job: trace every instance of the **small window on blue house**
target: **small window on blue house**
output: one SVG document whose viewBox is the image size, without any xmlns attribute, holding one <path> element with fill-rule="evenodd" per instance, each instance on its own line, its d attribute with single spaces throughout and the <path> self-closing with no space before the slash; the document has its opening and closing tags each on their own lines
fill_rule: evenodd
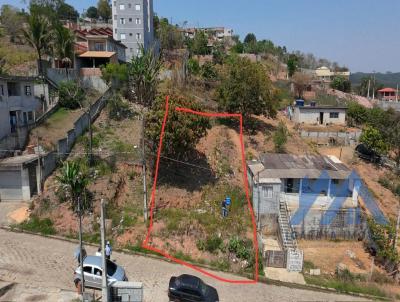
<svg viewBox="0 0 400 302">
<path fill-rule="evenodd" d="M 263 193 L 263 197 L 268 198 L 272 198 L 273 194 L 273 187 L 271 186 L 263 186 L 262 189 Z"/>
</svg>

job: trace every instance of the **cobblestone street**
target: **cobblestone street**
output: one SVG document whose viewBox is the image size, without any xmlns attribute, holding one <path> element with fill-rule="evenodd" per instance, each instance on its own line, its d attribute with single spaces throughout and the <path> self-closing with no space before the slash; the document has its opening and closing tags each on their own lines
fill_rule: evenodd
<svg viewBox="0 0 400 302">
<path fill-rule="evenodd" d="M 50 239 L 38 236 L 16 233 L 0 230 L 0 280 L 10 282 L 42 288 L 56 288 L 64 290 L 74 290 L 73 281 L 73 274 L 76 264 L 73 255 L 76 245 L 62 240 Z M 146 302 L 161 302 L 168 301 L 167 294 L 168 281 L 171 276 L 186 273 L 197 275 L 205 281 L 218 289 L 220 296 L 220 301 L 227 302 L 246 301 L 250 302 L 279 301 L 364 301 L 355 297 L 302 290 L 292 289 L 284 287 L 263 284 L 247 285 L 238 285 L 223 283 L 203 276 L 185 267 L 175 264 L 144 257 L 114 253 L 111 258 L 125 268 L 130 281 L 140 281 L 144 283 L 144 294 Z M 94 254 L 95 248 L 87 248 L 88 254 Z M 227 274 L 221 274 L 227 278 L 236 278 Z M 17 300 L 21 301 L 32 301 L 30 300 Z"/>
</svg>

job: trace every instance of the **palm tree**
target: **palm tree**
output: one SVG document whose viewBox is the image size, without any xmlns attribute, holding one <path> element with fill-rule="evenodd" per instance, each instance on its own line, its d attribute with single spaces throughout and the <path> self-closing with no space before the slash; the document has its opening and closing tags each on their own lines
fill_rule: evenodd
<svg viewBox="0 0 400 302">
<path fill-rule="evenodd" d="M 54 36 L 55 39 L 54 44 L 54 48 L 56 57 L 60 60 L 62 64 L 65 68 L 67 77 L 68 79 L 68 70 L 71 66 L 73 61 L 74 51 L 74 37 L 70 30 L 66 28 L 60 24 L 55 25 Z"/>
<path fill-rule="evenodd" d="M 160 59 L 160 55 L 156 53 L 154 47 L 146 51 L 142 44 L 140 47 L 140 55 L 133 57 L 128 68 L 130 90 L 134 92 L 135 98 L 143 107 L 142 116 L 142 166 L 144 197 L 144 220 L 146 221 L 148 217 L 147 204 L 146 170 L 145 149 L 145 139 L 144 135 L 145 121 L 145 107 L 151 107 L 155 98 L 159 81 L 158 77 L 162 66 L 162 63 Z"/>
<path fill-rule="evenodd" d="M 43 54 L 47 51 L 48 52 L 50 47 L 52 32 L 51 34 L 50 24 L 49 20 L 44 16 L 36 12 L 32 12 L 30 16 L 28 17 L 27 28 L 23 29 L 23 33 L 26 40 L 36 51 L 38 57 L 39 63 L 38 67 L 39 75 L 43 76 L 42 59 Z"/>
<path fill-rule="evenodd" d="M 65 162 L 62 168 L 61 173 L 57 178 L 57 179 L 61 185 L 61 189 L 65 192 L 66 195 L 70 200 L 73 209 L 78 213 L 79 217 L 79 240 L 80 244 L 79 261 L 81 265 L 82 269 L 82 279 L 81 286 L 82 294 L 84 291 L 84 286 L 83 261 L 83 255 L 82 232 L 82 216 L 83 212 L 82 203 L 82 197 L 85 197 L 86 188 L 89 180 L 87 176 L 82 172 L 80 167 L 77 162 Z"/>
</svg>

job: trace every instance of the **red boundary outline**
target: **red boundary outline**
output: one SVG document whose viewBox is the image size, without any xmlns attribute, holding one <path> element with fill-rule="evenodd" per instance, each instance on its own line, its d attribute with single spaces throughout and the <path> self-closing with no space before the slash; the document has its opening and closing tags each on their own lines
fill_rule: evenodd
<svg viewBox="0 0 400 302">
<path fill-rule="evenodd" d="M 245 153 L 243 141 L 243 118 L 241 114 L 219 113 L 199 112 L 186 108 L 176 107 L 175 111 L 188 113 L 208 117 L 228 117 L 239 118 L 240 124 L 240 138 L 242 158 L 243 180 L 245 184 L 245 193 L 252 220 L 253 230 L 253 248 L 255 251 L 255 280 L 237 280 L 225 279 L 194 265 L 173 257 L 167 253 L 163 251 L 148 245 L 153 224 L 153 213 L 155 205 L 155 195 L 157 183 L 160 159 L 164 135 L 165 133 L 165 126 L 168 118 L 169 104 L 169 96 L 166 96 L 165 113 L 162 126 L 157 155 L 154 180 L 152 189 L 150 205 L 150 223 L 148 229 L 147 235 L 142 245 L 143 248 L 157 253 L 179 264 L 186 266 L 214 279 L 224 282 L 238 284 L 253 284 L 258 282 L 258 266 L 259 260 L 257 232 L 254 212 L 250 200 L 247 174 L 246 169 Z"/>
</svg>

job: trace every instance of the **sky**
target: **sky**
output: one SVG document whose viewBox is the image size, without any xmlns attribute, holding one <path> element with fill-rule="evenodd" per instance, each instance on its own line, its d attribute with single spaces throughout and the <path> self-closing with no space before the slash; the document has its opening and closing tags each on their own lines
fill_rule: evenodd
<svg viewBox="0 0 400 302">
<path fill-rule="evenodd" d="M 286 46 L 288 50 L 298 50 L 337 62 L 350 68 L 352 72 L 362 71 L 367 72 L 400 72 L 400 37 L 399 33 L 400 25 L 400 0 L 154 0 L 154 10 L 159 16 L 166 17 L 176 24 L 182 25 L 184 21 L 188 21 L 188 26 L 223 26 L 231 28 L 243 38 L 249 32 L 255 33 L 259 40 L 270 39 L 277 45 Z M 95 5 L 98 0 L 65 0 L 80 12 L 91 5 Z M 0 5 L 6 3 L 18 6 L 24 6 L 20 0 L 0 0 Z"/>
</svg>

